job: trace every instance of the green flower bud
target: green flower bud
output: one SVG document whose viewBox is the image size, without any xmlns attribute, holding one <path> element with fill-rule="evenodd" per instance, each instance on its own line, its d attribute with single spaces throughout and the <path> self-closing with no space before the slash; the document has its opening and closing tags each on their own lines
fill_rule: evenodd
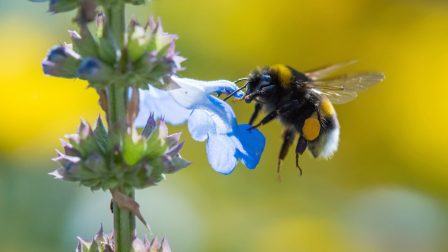
<svg viewBox="0 0 448 252">
<path fill-rule="evenodd" d="M 108 64 L 113 65 L 116 61 L 120 52 L 118 48 L 116 48 L 116 44 L 113 38 L 107 29 L 107 19 L 104 13 L 99 13 L 96 18 L 97 30 L 98 46 L 99 58 Z"/>
<path fill-rule="evenodd" d="M 179 142 L 180 138 L 180 133 L 168 135 L 168 129 L 162 120 L 158 125 L 152 117 L 148 120 L 147 128 L 140 135 L 135 128 L 123 137 L 123 153 L 116 154 L 109 142 L 108 134 L 100 118 L 93 131 L 88 123 L 82 122 L 76 134 L 65 136 L 69 141 L 62 141 L 64 153 L 58 151 L 57 156 L 54 160 L 62 166 L 52 173 L 55 178 L 70 181 L 75 181 L 94 190 L 110 190 L 119 187 L 125 190 L 135 188 L 143 188 L 157 184 L 168 174 L 176 172 L 188 166 L 191 163 L 181 158 L 179 152 L 184 144 Z M 114 162 L 110 162 L 110 156 L 117 157 Z"/>
<path fill-rule="evenodd" d="M 142 26 L 138 24 L 136 20 L 132 20 L 128 34 L 128 54 L 131 61 L 133 62 L 141 58 L 146 52 L 150 42 L 151 36 L 151 34 Z"/>
<path fill-rule="evenodd" d="M 147 88 L 147 82 L 157 87 L 163 87 L 164 79 L 174 74 L 179 70 L 182 70 L 180 64 L 184 59 L 178 55 L 175 49 L 175 42 L 177 36 L 163 32 L 162 26 L 160 20 L 156 23 L 152 17 L 149 23 L 144 27 L 138 24 L 135 20 L 131 21 L 130 28 L 128 34 L 128 53 L 129 57 L 132 62 L 133 71 L 130 73 L 128 78 L 130 85 L 141 88 Z"/>
</svg>

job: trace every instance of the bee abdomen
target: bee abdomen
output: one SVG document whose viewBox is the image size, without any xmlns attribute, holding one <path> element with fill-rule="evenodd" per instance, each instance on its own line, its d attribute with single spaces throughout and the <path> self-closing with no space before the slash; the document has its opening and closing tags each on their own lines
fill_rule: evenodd
<svg viewBox="0 0 448 252">
<path fill-rule="evenodd" d="M 325 96 L 322 96 L 321 101 L 319 107 L 320 107 L 320 111 L 323 116 L 327 118 L 332 118 L 330 117 L 336 116 L 336 113 L 334 108 L 332 104 L 329 99 Z"/>
<path fill-rule="evenodd" d="M 308 147 L 314 157 L 330 158 L 338 148 L 340 131 L 339 123 L 337 117 L 335 110 L 333 106 L 330 101 L 326 97 L 322 97 L 320 105 L 320 133 L 318 137 L 313 141 L 309 141 Z"/>
</svg>

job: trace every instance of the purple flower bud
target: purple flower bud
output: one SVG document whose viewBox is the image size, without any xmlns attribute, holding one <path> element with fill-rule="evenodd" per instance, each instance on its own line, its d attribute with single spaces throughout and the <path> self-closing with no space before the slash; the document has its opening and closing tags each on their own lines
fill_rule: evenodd
<svg viewBox="0 0 448 252">
<path fill-rule="evenodd" d="M 86 58 L 84 59 L 83 59 L 78 69 L 78 74 L 82 76 L 85 76 L 94 75 L 99 71 L 100 71 L 102 67 L 102 63 L 98 60 L 94 58 Z"/>
<path fill-rule="evenodd" d="M 61 45 L 63 46 L 58 46 L 51 48 L 47 56 L 42 63 L 43 69 L 45 74 L 59 77 L 72 78 L 77 77 L 77 69 L 81 61 L 80 62 L 81 56 L 75 52 L 67 45 Z"/>
<path fill-rule="evenodd" d="M 149 117 L 142 133 L 143 136 L 148 137 L 149 137 L 157 126 L 155 118 L 153 113 L 151 113 Z"/>
<path fill-rule="evenodd" d="M 113 69 L 109 66 L 105 64 L 98 59 L 90 57 L 85 57 L 81 62 L 77 71 L 78 76 L 82 79 L 89 81 L 91 85 L 96 85 L 100 83 L 106 84 L 111 81 L 112 81 L 114 77 L 114 73 Z"/>
</svg>

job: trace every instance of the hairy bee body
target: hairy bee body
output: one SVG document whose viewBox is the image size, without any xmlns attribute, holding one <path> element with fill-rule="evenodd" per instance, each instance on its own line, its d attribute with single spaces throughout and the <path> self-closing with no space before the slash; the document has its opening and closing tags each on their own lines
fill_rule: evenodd
<svg viewBox="0 0 448 252">
<path fill-rule="evenodd" d="M 307 148 L 314 157 L 330 158 L 338 148 L 340 129 L 337 115 L 332 103 L 342 104 L 351 101 L 357 97 L 358 92 L 366 89 L 384 79 L 384 74 L 375 72 L 358 73 L 336 77 L 331 79 L 323 79 L 329 74 L 356 61 L 349 61 L 320 68 L 306 73 L 302 73 L 289 66 L 281 64 L 259 68 L 251 72 L 246 83 L 242 88 L 247 88 L 244 100 L 248 103 L 255 101 L 255 109 L 248 123 L 252 125 L 253 129 L 277 119 L 284 125 L 283 142 L 280 150 L 277 171 L 279 171 L 281 164 L 296 136 L 299 135 L 296 146 L 296 167 L 302 172 L 299 163 L 299 157 Z M 253 124 L 261 110 L 267 114 L 258 124 Z"/>
<path fill-rule="evenodd" d="M 256 107 L 262 110 L 268 114 L 276 113 L 277 118 L 285 126 L 284 141 L 290 146 L 296 134 L 299 134 L 299 140 L 296 149 L 296 154 L 302 154 L 307 147 L 315 157 L 321 156 L 327 158 L 331 156 L 337 148 L 339 140 L 339 125 L 334 108 L 328 98 L 315 92 L 301 84 L 311 81 L 306 75 L 286 65 L 276 65 L 268 67 L 264 67 L 253 71 L 250 75 L 248 81 L 246 101 L 250 102 L 253 98 L 256 102 Z M 259 95 L 252 95 L 268 86 L 268 90 Z M 288 147 L 284 146 L 282 152 L 285 153 L 279 157 L 281 161 L 286 153 Z M 254 115 L 250 123 L 252 124 L 257 115 Z"/>
</svg>

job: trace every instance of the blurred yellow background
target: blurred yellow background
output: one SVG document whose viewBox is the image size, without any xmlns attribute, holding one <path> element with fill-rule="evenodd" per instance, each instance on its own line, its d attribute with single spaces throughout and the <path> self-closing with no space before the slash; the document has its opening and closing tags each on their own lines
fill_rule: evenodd
<svg viewBox="0 0 448 252">
<path fill-rule="evenodd" d="M 192 142 L 185 127 L 171 128 L 183 131 L 186 142 L 183 155 L 194 164 L 156 187 L 137 192 L 137 200 L 141 203 L 143 214 L 152 225 L 154 233 L 168 238 L 174 251 L 342 251 L 390 251 L 399 252 L 448 251 L 448 132 L 447 95 L 448 91 L 448 5 L 445 1 L 365 0 L 318 1 L 312 0 L 155 0 L 141 8 L 128 8 L 143 22 L 150 14 L 162 17 L 165 30 L 180 35 L 177 46 L 182 55 L 188 58 L 183 76 L 200 79 L 238 79 L 257 66 L 276 63 L 285 63 L 303 70 L 356 58 L 360 62 L 345 71 L 383 71 L 387 80 L 362 94 L 354 102 L 336 107 L 341 125 L 341 141 L 339 150 L 331 161 L 315 160 L 307 155 L 303 160 L 304 175 L 299 178 L 291 154 L 284 164 L 281 184 L 276 179 L 276 161 L 281 142 L 281 126 L 276 122 L 261 128 L 267 139 L 266 149 L 258 168 L 251 172 L 240 165 L 232 175 L 224 176 L 213 171 L 207 162 L 204 143 Z M 74 28 L 70 21 L 74 13 L 51 15 L 46 12 L 47 6 L 23 1 L 1 1 L 0 6 L 0 116 L 0 251 L 73 251 L 76 244 L 76 235 L 89 239 L 102 223 L 107 231 L 111 231 L 112 217 L 108 209 L 109 194 L 101 192 L 92 192 L 75 184 L 56 181 L 46 174 L 58 166 L 50 160 L 63 134 L 75 132 L 80 118 L 93 122 L 100 112 L 95 92 L 82 81 L 58 79 L 43 75 L 40 63 L 51 46 L 70 40 L 66 30 Z M 234 103 L 234 107 L 240 122 L 247 122 L 252 109 L 251 105 Z M 140 237 L 148 232 L 139 226 Z"/>
</svg>

